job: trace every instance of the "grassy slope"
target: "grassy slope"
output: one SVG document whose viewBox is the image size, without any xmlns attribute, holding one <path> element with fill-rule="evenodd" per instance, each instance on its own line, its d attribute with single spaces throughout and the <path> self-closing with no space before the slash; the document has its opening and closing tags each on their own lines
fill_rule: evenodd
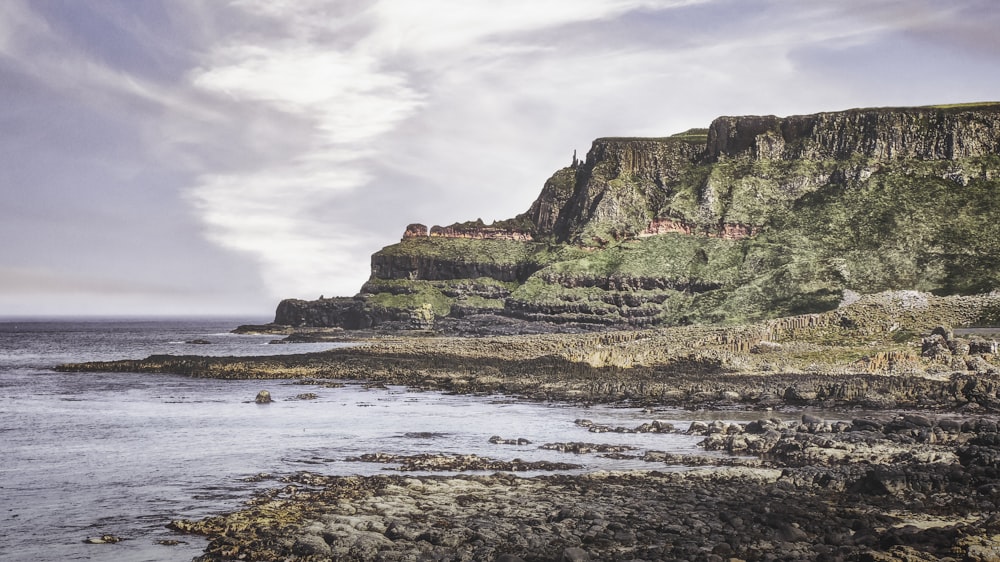
<svg viewBox="0 0 1000 562">
<path fill-rule="evenodd" d="M 538 271 L 522 285 L 513 287 L 512 301 L 548 308 L 554 315 L 564 311 L 614 318 L 631 305 L 635 315 L 665 324 L 694 322 L 733 323 L 828 310 L 837 306 L 845 289 L 868 293 L 891 289 L 913 289 L 941 294 L 985 293 L 1000 288 L 1000 155 L 959 161 L 908 161 L 889 164 L 863 161 L 783 161 L 735 159 L 711 165 L 692 166 L 679 181 L 659 188 L 660 216 L 673 216 L 704 224 L 706 219 L 759 226 L 762 232 L 749 240 L 731 241 L 675 234 L 618 242 L 597 250 L 537 243 L 430 238 L 409 240 L 382 250 L 384 256 L 420 256 L 433 259 L 507 265 L 526 264 Z M 429 302 L 439 314 L 454 302 L 429 285 L 406 295 L 376 295 L 379 305 L 407 307 Z M 608 277 L 627 278 L 662 278 L 667 288 L 652 292 L 633 286 L 618 291 L 593 286 Z M 614 178 L 608 185 L 627 184 L 630 178 Z M 486 299 L 485 306 L 497 307 L 502 300 Z M 601 230 L 614 230 L 614 225 L 602 225 Z"/>
</svg>

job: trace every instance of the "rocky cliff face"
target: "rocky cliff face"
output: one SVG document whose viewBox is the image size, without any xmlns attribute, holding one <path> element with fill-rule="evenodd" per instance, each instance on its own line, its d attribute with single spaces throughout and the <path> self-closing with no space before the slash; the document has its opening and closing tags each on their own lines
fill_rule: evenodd
<svg viewBox="0 0 1000 562">
<path fill-rule="evenodd" d="M 567 200 L 551 232 L 558 241 L 599 245 L 633 236 L 645 229 L 665 204 L 673 185 L 682 181 L 688 170 L 704 151 L 703 137 L 695 136 L 694 141 L 689 137 L 654 139 L 597 139 L 588 153 L 586 160 L 576 171 L 574 192 Z"/>
<path fill-rule="evenodd" d="M 658 139 L 597 138 L 584 160 L 554 172 L 526 213 L 488 226 L 479 221 L 434 228 L 411 224 L 400 243 L 383 249 L 372 257 L 372 278 L 349 308 L 378 324 L 380 315 L 370 310 L 403 311 L 429 304 L 438 316 L 469 310 L 535 320 L 603 325 L 642 325 L 696 322 L 732 322 L 835 308 L 846 289 L 861 293 L 907 288 L 944 294 L 982 293 L 1000 288 L 1000 103 L 943 107 L 864 109 L 781 118 L 772 116 L 719 117 L 706 128 Z M 323 325 L 365 324 L 319 313 L 307 322 Z"/>
<path fill-rule="evenodd" d="M 976 107 L 868 109 L 781 118 L 773 117 L 720 117 L 710 125 L 705 157 L 710 161 L 743 156 L 759 159 L 847 159 L 861 157 L 884 161 L 909 159 L 932 160 L 952 160 L 997 154 L 1000 146 L 1000 112 L 994 107 L 984 105 Z"/>
</svg>

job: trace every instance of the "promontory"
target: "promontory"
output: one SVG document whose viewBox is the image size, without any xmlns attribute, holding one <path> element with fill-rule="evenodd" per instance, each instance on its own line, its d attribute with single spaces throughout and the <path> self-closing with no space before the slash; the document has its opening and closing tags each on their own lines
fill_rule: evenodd
<svg viewBox="0 0 1000 562">
<path fill-rule="evenodd" d="M 356 296 L 312 301 L 286 300 L 278 306 L 275 323 L 283 325 L 357 328 L 465 328 L 469 331 L 538 331 L 541 322 L 551 330 L 741 323 L 831 310 L 859 295 L 907 289 L 939 296 L 989 294 L 1000 286 L 1000 103 L 861 109 L 781 118 L 773 116 L 718 117 L 708 127 L 661 138 L 599 138 L 584 158 L 554 172 L 526 213 L 487 225 L 480 220 L 443 226 L 408 225 L 400 242 L 383 248 L 371 257 L 371 277 Z"/>
</svg>

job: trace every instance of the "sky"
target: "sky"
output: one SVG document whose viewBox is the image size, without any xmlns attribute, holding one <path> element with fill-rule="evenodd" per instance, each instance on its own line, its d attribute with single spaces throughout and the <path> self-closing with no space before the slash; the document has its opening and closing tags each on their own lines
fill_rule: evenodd
<svg viewBox="0 0 1000 562">
<path fill-rule="evenodd" d="M 399 240 L 407 224 L 443 225 L 480 218 L 489 223 L 525 212 L 553 171 L 570 164 L 574 149 L 583 157 L 594 138 L 609 136 L 664 136 L 709 124 L 718 115 L 793 115 L 854 108 L 1000 100 L 1000 13 L 993 0 L 162 0 L 0 0 L 0 316 L 145 315 L 252 315 L 267 319 L 280 299 L 355 295 L 370 273 L 370 254 Z"/>
</svg>

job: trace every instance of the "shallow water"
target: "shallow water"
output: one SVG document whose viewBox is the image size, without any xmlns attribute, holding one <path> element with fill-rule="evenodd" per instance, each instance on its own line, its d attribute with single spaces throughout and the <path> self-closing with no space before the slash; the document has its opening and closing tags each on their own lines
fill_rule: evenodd
<svg viewBox="0 0 1000 562">
<path fill-rule="evenodd" d="M 632 409 L 519 402 L 506 397 L 472 397 L 408 391 L 400 387 L 369 389 L 356 382 L 337 389 L 284 381 L 225 381 L 168 375 L 55 373 L 51 367 L 61 362 L 142 357 L 155 353 L 242 355 L 293 353 L 330 348 L 331 344 L 267 345 L 272 336 L 236 336 L 227 332 L 243 321 L 204 321 L 0 323 L 0 497 L 0 560 L 188 560 L 201 553 L 205 543 L 197 537 L 177 534 L 164 527 L 171 519 L 200 517 L 236 508 L 255 488 L 275 486 L 273 480 L 252 484 L 243 480 L 260 473 L 282 475 L 304 470 L 327 474 L 378 474 L 391 467 L 345 460 L 366 453 L 471 453 L 504 460 L 546 460 L 582 464 L 581 471 L 665 468 L 636 460 L 609 460 L 596 455 L 576 455 L 538 449 L 543 443 L 577 441 L 634 445 L 639 448 L 686 453 L 698 452 L 698 437 L 670 434 L 593 434 L 573 423 L 578 417 L 613 426 L 633 427 L 656 418 L 686 428 L 692 419 L 734 419 L 736 412 L 659 411 L 655 415 Z M 108 533 L 128 539 L 114 545 L 87 545 L 83 540 Z M 487 442 L 490 436 L 530 439 L 531 445 L 495 445 Z M 252 401 L 262 388 L 270 391 L 275 401 L 265 406 Z M 297 394 L 317 393 L 315 400 L 295 400 Z M 158 545 L 159 539 L 184 541 L 176 546 Z M 194 339 L 209 339 L 210 345 L 184 344 Z"/>
</svg>

